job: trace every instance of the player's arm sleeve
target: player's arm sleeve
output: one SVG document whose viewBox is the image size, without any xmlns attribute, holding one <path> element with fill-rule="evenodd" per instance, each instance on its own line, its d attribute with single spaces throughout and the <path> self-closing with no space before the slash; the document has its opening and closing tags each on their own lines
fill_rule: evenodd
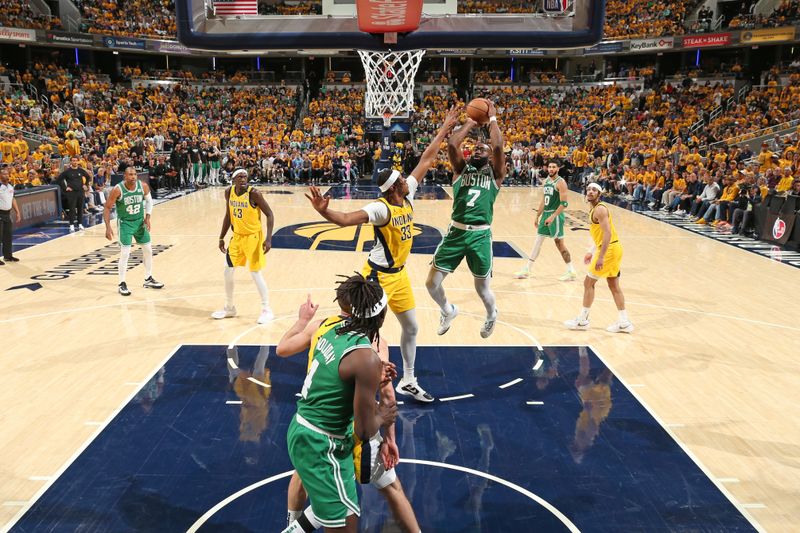
<svg viewBox="0 0 800 533">
<path fill-rule="evenodd" d="M 361 209 L 366 212 L 369 218 L 369 223 L 374 225 L 381 226 L 387 223 L 390 215 L 388 207 L 383 202 L 371 202 Z"/>
<path fill-rule="evenodd" d="M 409 190 L 407 197 L 411 200 L 413 200 L 419 184 L 417 179 L 413 175 L 409 175 L 406 179 Z"/>
</svg>

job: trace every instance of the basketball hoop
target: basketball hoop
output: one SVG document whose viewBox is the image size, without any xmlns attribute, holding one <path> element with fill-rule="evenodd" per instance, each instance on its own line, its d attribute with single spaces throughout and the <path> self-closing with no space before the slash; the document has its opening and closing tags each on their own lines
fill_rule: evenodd
<svg viewBox="0 0 800 533">
<path fill-rule="evenodd" d="M 393 115 L 390 111 L 387 111 L 383 113 L 383 127 L 388 130 L 391 126 L 391 122 Z"/>
<path fill-rule="evenodd" d="M 389 125 L 392 117 L 407 118 L 413 109 L 413 102 L 414 80 L 425 50 L 415 50 L 396 52 L 379 52 L 358 50 L 366 75 L 365 114 L 367 118 L 382 118 L 387 128 L 387 114 Z"/>
</svg>

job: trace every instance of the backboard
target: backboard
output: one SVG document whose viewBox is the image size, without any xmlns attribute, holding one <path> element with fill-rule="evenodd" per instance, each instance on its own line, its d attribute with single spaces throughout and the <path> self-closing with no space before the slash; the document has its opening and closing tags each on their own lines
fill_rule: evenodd
<svg viewBox="0 0 800 533">
<path fill-rule="evenodd" d="M 356 0 L 290 1 L 250 2 L 251 6 L 257 4 L 260 14 L 240 15 L 228 7 L 234 0 L 176 0 L 178 39 L 186 46 L 203 50 L 236 51 L 255 54 L 277 50 L 307 51 L 340 50 L 355 50 L 476 49 L 518 49 L 525 48 L 562 49 L 587 47 L 601 41 L 605 12 L 605 0 L 537 0 L 531 3 L 518 1 L 458 2 L 454 0 L 424 1 L 418 29 L 397 35 L 396 42 L 389 44 L 383 34 L 371 34 L 360 31 L 356 15 Z M 478 5 L 492 13 L 468 12 Z M 238 0 L 243 5 L 249 2 Z"/>
</svg>

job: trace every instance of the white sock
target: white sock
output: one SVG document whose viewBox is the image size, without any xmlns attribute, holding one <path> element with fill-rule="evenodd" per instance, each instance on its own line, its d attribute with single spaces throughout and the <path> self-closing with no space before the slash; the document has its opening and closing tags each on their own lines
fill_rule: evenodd
<svg viewBox="0 0 800 533">
<path fill-rule="evenodd" d="M 590 312 L 590 308 L 586 307 L 582 307 L 581 312 L 579 316 L 579 321 L 584 321 L 588 320 L 589 312 Z"/>
<path fill-rule="evenodd" d="M 575 270 L 573 265 L 572 262 L 568 262 L 570 263 L 567 263 L 567 271 L 570 273 L 575 273 Z"/>
<path fill-rule="evenodd" d="M 148 243 L 141 245 L 143 256 L 143 260 L 145 268 L 145 279 L 151 278 L 152 274 L 153 258 L 152 245 L 149 241 Z"/>
<path fill-rule="evenodd" d="M 447 274 L 434 268 L 431 268 L 426 281 L 426 287 L 430 295 L 440 308 L 443 314 L 448 314 L 452 313 L 452 305 L 448 303 L 446 295 L 443 286 L 443 281 Z"/>
<path fill-rule="evenodd" d="M 260 271 L 251 272 L 251 276 L 255 283 L 261 298 L 262 309 L 269 309 L 269 297 L 268 288 L 266 283 Z"/>
<path fill-rule="evenodd" d="M 120 283 L 125 282 L 125 278 L 127 270 L 128 262 L 131 252 L 131 246 L 126 246 L 122 245 L 120 248 L 120 258 L 118 264 L 118 274 Z"/>
<path fill-rule="evenodd" d="M 619 313 L 619 323 L 621 324 L 625 324 L 629 323 L 629 318 L 628 318 L 626 310 L 620 310 Z"/>
<path fill-rule="evenodd" d="M 491 289 L 491 278 L 487 277 L 488 278 L 474 278 L 474 285 L 477 292 L 484 305 L 486 311 L 487 317 L 491 318 L 496 316 L 496 301 L 495 296 Z"/>
<path fill-rule="evenodd" d="M 225 298 L 225 307 L 230 309 L 234 306 L 233 302 L 234 288 L 234 274 L 235 270 L 234 267 L 228 267 L 227 265 L 224 271 Z"/>
<path fill-rule="evenodd" d="M 401 327 L 401 331 L 400 348 L 403 360 L 403 379 L 414 381 L 415 379 L 414 367 L 416 355 L 416 339 L 418 331 L 418 326 L 415 315 L 415 308 L 396 315 Z"/>
</svg>

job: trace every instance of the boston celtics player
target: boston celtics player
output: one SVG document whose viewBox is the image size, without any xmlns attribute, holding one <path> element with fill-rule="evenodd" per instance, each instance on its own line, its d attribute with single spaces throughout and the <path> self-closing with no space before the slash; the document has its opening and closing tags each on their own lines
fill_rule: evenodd
<svg viewBox="0 0 800 533">
<path fill-rule="evenodd" d="M 403 376 L 396 388 L 398 394 L 409 396 L 420 402 L 433 402 L 434 398 L 420 386 L 415 375 L 416 341 L 418 330 L 415 311 L 416 306 L 411 283 L 405 265 L 413 244 L 414 230 L 414 197 L 420 180 L 424 178 L 439 153 L 441 144 L 458 121 L 458 110 L 452 107 L 446 115 L 443 124 L 424 152 L 411 174 L 405 177 L 397 170 L 385 169 L 378 173 L 377 183 L 381 193 L 380 197 L 357 211 L 341 212 L 329 208 L 330 198 L 322 195 L 317 187 L 310 187 L 308 197 L 315 210 L 328 221 L 343 227 L 371 223 L 376 237 L 362 272 L 367 278 L 376 280 L 388 295 L 389 307 L 397 318 L 401 326 L 400 350 L 403 358 Z"/>
<path fill-rule="evenodd" d="M 257 323 L 261 325 L 272 320 L 274 315 L 269 305 L 269 297 L 268 288 L 261 272 L 265 264 L 265 254 L 270 250 L 274 221 L 274 216 L 268 204 L 262 195 L 252 187 L 248 186 L 248 175 L 246 169 L 238 168 L 232 174 L 233 185 L 225 190 L 226 207 L 218 245 L 220 251 L 225 254 L 226 263 L 224 274 L 226 301 L 223 309 L 213 312 L 211 316 L 215 319 L 233 318 L 237 312 L 233 302 L 234 286 L 234 273 L 235 267 L 249 266 L 251 276 L 255 283 L 261 299 L 261 310 Z M 261 221 L 262 212 L 267 218 L 267 232 L 264 238 Z M 228 247 L 225 247 L 225 236 L 231 227 L 233 234 Z"/>
<path fill-rule="evenodd" d="M 543 184 L 543 194 L 537 212 L 535 223 L 537 227 L 537 237 L 531 254 L 522 270 L 515 273 L 515 278 L 520 279 L 528 278 L 530 274 L 530 269 L 537 258 L 545 238 L 553 238 L 556 246 L 567 266 L 567 271 L 558 279 L 562 281 L 571 281 L 576 279 L 577 275 L 571 261 L 571 256 L 564 242 L 564 225 L 565 217 L 563 213 L 568 205 L 567 198 L 568 188 L 564 179 L 559 176 L 560 165 L 558 160 L 552 158 L 547 164 L 547 171 L 548 175 Z"/>
<path fill-rule="evenodd" d="M 394 425 L 397 412 L 396 404 L 382 397 L 379 404 L 375 400 L 383 378 L 383 364 L 371 345 L 379 339 L 379 330 L 386 316 L 388 297 L 378 283 L 357 274 L 340 283 L 336 297 L 349 300 L 351 316 L 334 327 L 320 331 L 314 343 L 310 366 L 297 403 L 297 412 L 290 424 L 287 437 L 290 458 L 311 501 L 311 510 L 315 521 L 329 530 L 356 531 L 359 509 L 353 458 L 354 430 L 362 443 L 374 439 L 381 429 Z M 286 531 L 307 531 L 306 520 L 297 520 Z"/>
<path fill-rule="evenodd" d="M 448 144 L 448 156 L 454 172 L 453 183 L 453 204 L 450 224 L 447 232 L 435 253 L 426 283 L 428 291 L 441 310 L 440 323 L 437 333 L 441 336 L 448 331 L 453 320 L 458 314 L 458 307 L 448 302 L 442 283 L 447 274 L 454 272 L 464 258 L 474 278 L 475 288 L 485 307 L 486 319 L 480 331 L 481 337 L 486 338 L 492 334 L 497 316 L 496 300 L 490 286 L 492 267 L 492 243 L 491 226 L 493 215 L 493 205 L 506 174 L 504 147 L 504 138 L 497 123 L 495 107 L 490 103 L 488 114 L 491 147 L 483 142 L 477 142 L 469 161 L 465 162 L 461 146 L 470 131 L 477 123 L 470 119 L 450 137 Z"/>
<path fill-rule="evenodd" d="M 113 188 L 104 207 L 104 219 L 107 239 L 113 240 L 113 231 L 110 223 L 111 209 L 116 207 L 120 248 L 120 257 L 118 265 L 119 282 L 118 291 L 122 296 L 129 296 L 131 293 L 125 282 L 132 241 L 134 238 L 142 249 L 145 269 L 144 288 L 161 289 L 164 285 L 152 278 L 152 251 L 150 231 L 153 204 L 149 186 L 138 180 L 137 172 L 134 167 L 128 166 L 124 173 L 124 179 Z"/>
</svg>

